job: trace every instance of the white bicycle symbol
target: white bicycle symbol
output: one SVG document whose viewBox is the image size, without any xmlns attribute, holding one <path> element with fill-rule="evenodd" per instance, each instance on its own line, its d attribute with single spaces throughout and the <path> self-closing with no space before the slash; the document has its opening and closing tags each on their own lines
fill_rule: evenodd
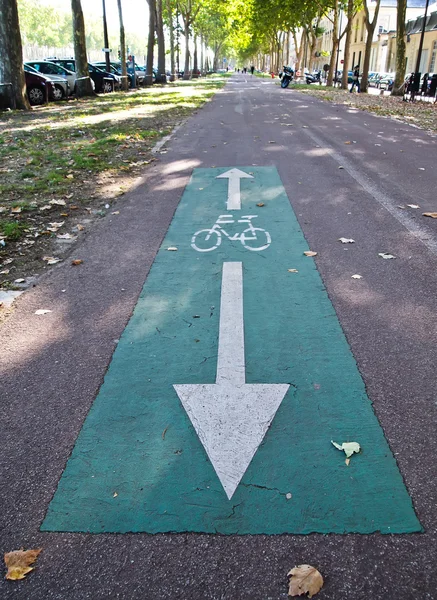
<svg viewBox="0 0 437 600">
<path fill-rule="evenodd" d="M 253 226 L 251 220 L 257 217 L 257 215 L 246 215 L 236 221 L 239 223 L 245 223 L 249 225 L 243 232 L 232 235 L 228 234 L 222 225 L 236 223 L 232 215 L 220 215 L 213 226 L 210 228 L 197 231 L 193 236 L 191 242 L 191 247 L 198 252 L 207 252 L 212 251 L 219 247 L 222 241 L 222 235 L 226 236 L 232 241 L 239 240 L 246 249 L 253 251 L 259 251 L 267 249 L 271 243 L 271 238 L 270 233 L 263 229 Z M 247 242 L 254 242 L 252 245 Z"/>
</svg>

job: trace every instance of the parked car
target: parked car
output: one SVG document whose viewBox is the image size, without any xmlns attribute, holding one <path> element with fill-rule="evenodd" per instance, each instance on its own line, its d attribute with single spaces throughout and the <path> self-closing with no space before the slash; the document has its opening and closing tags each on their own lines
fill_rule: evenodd
<svg viewBox="0 0 437 600">
<path fill-rule="evenodd" d="M 70 91 L 69 83 L 66 79 L 62 78 L 58 75 L 45 75 L 43 76 L 49 79 L 53 82 L 53 90 L 52 99 L 56 101 L 68 98 Z M 24 63 L 24 70 L 34 74 L 43 75 L 27 63 Z"/>
<path fill-rule="evenodd" d="M 368 79 L 368 83 L 369 87 L 377 87 L 377 85 L 382 75 L 376 72 L 371 72 L 373 73 L 369 73 Z"/>
<path fill-rule="evenodd" d="M 26 64 L 30 66 L 40 73 L 48 77 L 58 76 L 60 78 L 65 79 L 68 81 L 70 89 L 70 94 L 74 93 L 76 78 L 76 74 L 73 72 L 66 69 L 60 65 L 47 61 L 27 61 Z"/>
<path fill-rule="evenodd" d="M 376 86 L 376 87 L 380 89 L 384 89 L 390 91 L 392 90 L 395 76 L 395 73 L 386 73 L 382 74 Z"/>
<path fill-rule="evenodd" d="M 342 79 L 343 71 L 339 70 L 334 78 L 334 82 L 337 83 L 341 83 L 342 81 Z M 352 83 L 353 81 L 353 71 L 348 71 L 348 84 Z"/>
<path fill-rule="evenodd" d="M 93 65 L 88 63 L 90 77 L 93 81 L 95 85 L 95 91 L 98 93 L 108 93 L 120 88 L 121 86 L 121 80 L 115 75 L 102 70 Z M 68 70 L 76 72 L 75 59 L 64 59 L 50 58 L 49 61 L 62 66 Z"/>
<path fill-rule="evenodd" d="M 30 103 L 33 106 L 43 104 L 53 97 L 54 91 L 54 87 L 53 82 L 44 76 L 26 69 L 24 71 L 27 95 Z"/>
<path fill-rule="evenodd" d="M 135 64 L 135 76 L 129 72 L 127 73 L 129 80 L 130 87 L 135 87 L 144 83 L 145 76 L 145 72 L 140 70 L 140 68 Z M 111 72 L 120 78 L 120 83 L 122 77 L 121 62 L 111 62 L 110 64 Z M 106 68 L 106 63 L 102 61 L 103 62 L 95 62 L 92 64 L 100 69 L 105 70 Z"/>
</svg>

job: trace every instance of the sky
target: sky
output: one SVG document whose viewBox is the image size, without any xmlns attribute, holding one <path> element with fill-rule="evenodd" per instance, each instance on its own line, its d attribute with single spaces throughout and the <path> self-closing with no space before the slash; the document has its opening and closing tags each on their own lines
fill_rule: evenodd
<svg viewBox="0 0 437 600">
<path fill-rule="evenodd" d="M 123 0 L 122 4 L 123 10 L 123 18 L 126 31 L 140 35 L 142 34 L 147 35 L 148 27 L 148 13 L 147 0 Z M 86 21 L 87 17 L 101 18 L 103 13 L 102 6 L 102 0 L 82 0 L 82 7 Z M 108 26 L 110 32 L 118 31 L 118 15 L 117 0 L 105 0 Z M 40 0 L 42 3 L 57 7 L 66 12 L 71 12 L 71 6 L 70 0 Z"/>
</svg>

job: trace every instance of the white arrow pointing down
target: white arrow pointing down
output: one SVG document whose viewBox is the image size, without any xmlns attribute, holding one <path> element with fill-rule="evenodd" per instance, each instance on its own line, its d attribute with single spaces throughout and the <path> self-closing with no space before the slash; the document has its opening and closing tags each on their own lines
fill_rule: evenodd
<svg viewBox="0 0 437 600">
<path fill-rule="evenodd" d="M 204 447 L 229 500 L 233 495 L 266 433 L 289 387 L 289 384 L 245 384 L 245 375 L 242 262 L 224 262 L 223 267 L 220 314 L 217 374 L 215 384 L 189 384 L 173 385 Z"/>
</svg>

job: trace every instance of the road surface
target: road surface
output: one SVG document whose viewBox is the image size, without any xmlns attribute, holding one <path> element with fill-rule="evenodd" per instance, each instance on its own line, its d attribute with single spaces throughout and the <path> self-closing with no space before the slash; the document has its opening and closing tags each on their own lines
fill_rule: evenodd
<svg viewBox="0 0 437 600">
<path fill-rule="evenodd" d="M 320 599 L 436 598 L 436 422 L 435 375 L 437 222 L 421 214 L 437 211 L 436 138 L 408 125 L 316 99 L 248 75 L 236 74 L 209 104 L 192 116 L 158 153 L 159 160 L 145 174 L 141 183 L 115 205 L 114 210 L 73 252 L 84 264 L 74 268 L 66 260 L 18 300 L 15 313 L 2 327 L 1 378 L 2 422 L 0 506 L 2 551 L 42 546 L 36 569 L 24 582 L 0 582 L 0 597 L 39 600 L 168 598 L 277 600 L 287 597 L 287 571 L 302 562 L 316 566 L 326 578 Z M 330 443 L 359 442 L 362 451 L 349 459 Z M 35 316 L 39 308 L 52 312 Z"/>
</svg>

